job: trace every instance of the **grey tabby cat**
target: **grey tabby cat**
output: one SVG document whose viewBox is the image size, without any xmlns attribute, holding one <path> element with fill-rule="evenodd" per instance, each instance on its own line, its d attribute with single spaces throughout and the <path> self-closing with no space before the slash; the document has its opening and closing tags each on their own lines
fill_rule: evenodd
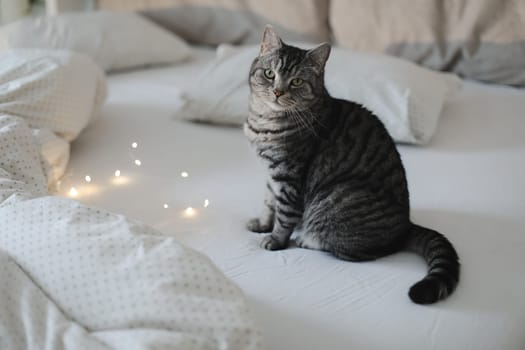
<svg viewBox="0 0 525 350">
<path fill-rule="evenodd" d="M 265 209 L 261 216 L 250 221 L 247 226 L 252 232 L 272 232 L 262 239 L 262 246 L 270 251 L 287 248 L 294 229 L 300 224 L 304 230 L 295 239 L 299 247 L 328 251 L 338 258 L 351 261 L 371 260 L 403 250 L 411 250 L 423 256 L 429 266 L 427 276 L 410 288 L 409 296 L 414 303 L 429 304 L 445 298 L 453 292 L 459 280 L 459 268 L 458 255 L 449 241 L 436 231 L 413 224 L 409 217 L 409 196 L 404 168 L 393 141 L 378 118 L 360 105 L 331 97 L 324 86 L 324 69 L 331 47 L 325 43 L 312 50 L 304 50 L 285 44 L 268 25 L 264 33 L 260 53 L 251 66 L 249 80 L 251 91 L 249 115 L 244 126 L 245 133 L 269 171 Z"/>
</svg>

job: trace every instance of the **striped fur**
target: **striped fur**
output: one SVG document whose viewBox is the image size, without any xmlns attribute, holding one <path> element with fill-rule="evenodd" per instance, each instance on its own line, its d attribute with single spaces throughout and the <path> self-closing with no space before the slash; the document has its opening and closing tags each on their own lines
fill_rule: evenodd
<svg viewBox="0 0 525 350">
<path fill-rule="evenodd" d="M 325 44 L 308 51 L 284 44 L 271 28 L 266 28 L 260 55 L 254 61 L 250 70 L 250 112 L 243 128 L 258 156 L 268 168 L 267 192 L 263 214 L 247 223 L 250 231 L 272 233 L 263 237 L 262 246 L 270 250 L 283 249 L 287 247 L 292 234 L 299 224 L 304 228 L 296 237 L 296 244 L 301 247 L 327 251 L 339 258 L 351 261 L 371 260 L 403 250 L 411 250 L 423 256 L 429 267 L 427 276 L 410 289 L 409 296 L 415 303 L 426 304 L 443 299 L 452 293 L 459 281 L 459 265 L 457 253 L 449 241 L 440 233 L 411 223 L 409 216 L 409 198 L 404 167 L 393 141 L 377 117 L 361 106 L 351 102 L 330 97 L 324 86 L 324 67 L 331 48 Z"/>
</svg>

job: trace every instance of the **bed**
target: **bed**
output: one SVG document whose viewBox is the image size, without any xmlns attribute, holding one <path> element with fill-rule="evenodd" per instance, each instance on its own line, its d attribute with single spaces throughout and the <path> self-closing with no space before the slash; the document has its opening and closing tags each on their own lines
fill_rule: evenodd
<svg viewBox="0 0 525 350">
<path fill-rule="evenodd" d="M 110 13 L 72 14 L 11 25 L 0 34 L 0 52 L 14 48 L 14 56 L 55 59 L 43 65 L 28 64 L 31 69 L 61 72 L 62 63 L 69 71 L 44 84 L 39 74 L 35 89 L 59 89 L 61 94 L 36 94 L 11 81 L 21 70 L 0 67 L 0 96 L 0 147 L 22 151 L 0 153 L 0 215 L 9 219 L 0 222 L 0 277 L 9 282 L 0 286 L 0 305 L 8 311 L 0 315 L 0 347 L 41 349 L 81 348 L 272 349 L 491 349 L 520 350 L 525 348 L 525 280 L 523 276 L 525 240 L 525 137 L 525 84 L 523 62 L 515 59 L 523 42 L 510 13 L 523 14 L 518 2 L 510 2 L 497 15 L 506 20 L 508 31 L 492 31 L 495 21 L 475 22 L 493 9 L 489 0 L 469 4 L 463 14 L 430 29 L 448 30 L 458 20 L 481 37 L 478 46 L 436 45 L 443 61 L 435 62 L 436 53 L 416 41 L 433 39 L 424 21 L 411 24 L 375 1 L 311 0 L 294 13 L 292 3 L 224 0 L 210 12 L 213 1 L 167 0 L 147 1 L 100 0 L 92 3 L 104 10 L 141 10 L 145 16 L 164 27 L 168 33 L 135 15 Z M 187 117 L 188 94 L 195 85 L 213 94 L 214 82 L 202 78 L 202 73 L 240 52 L 253 55 L 247 45 L 258 41 L 269 2 L 288 10 L 269 19 L 288 39 L 312 42 L 328 41 L 333 33 L 340 44 L 358 43 L 347 25 L 376 26 L 378 35 L 358 44 L 433 68 L 453 71 L 465 78 L 449 77 L 427 70 L 409 91 L 401 85 L 401 96 L 414 91 L 408 106 L 418 105 L 419 112 L 433 111 L 433 120 L 422 139 L 394 135 L 408 175 L 413 221 L 444 233 L 456 247 L 462 264 L 459 287 L 447 300 L 428 306 L 414 305 L 407 296 L 409 287 L 424 276 L 427 268 L 422 258 L 408 252 L 365 263 L 347 263 L 322 252 L 300 249 L 293 244 L 286 250 L 270 252 L 258 246 L 263 236 L 249 232 L 244 223 L 258 214 L 263 204 L 265 175 L 239 126 L 210 124 L 199 112 Z M 457 13 L 457 0 L 443 9 L 427 4 L 412 8 L 414 18 Z M 344 20 L 337 14 L 348 13 L 348 6 L 376 13 L 372 24 Z M 443 79 L 454 90 L 436 104 L 417 91 L 435 92 Z M 356 84 L 353 91 L 387 104 L 395 102 L 389 94 L 369 93 L 367 84 Z M 384 12 L 397 18 L 399 31 L 385 32 Z M 388 41 L 404 35 L 414 36 L 417 45 L 399 45 Z M 31 108 L 18 109 L 10 89 L 20 94 Z M 497 42 L 503 71 L 494 64 L 491 44 Z M 357 74 L 366 66 L 352 66 L 334 75 Z M 30 216 L 48 210 L 55 226 L 39 224 L 48 216 Z M 334 49 L 331 59 L 345 63 L 343 52 Z M 398 70 L 391 79 L 413 81 Z M 182 12 L 155 8 L 182 5 Z M 203 286 L 215 290 L 202 300 Z M 6 164 L 20 169 L 14 179 Z M 38 194 L 26 188 L 35 180 Z M 28 147 L 31 136 L 41 149 Z M 18 165 L 21 159 L 31 164 L 23 170 Z M 45 51 L 17 51 L 17 47 L 39 49 Z M 36 180 L 27 174 L 33 167 L 38 175 Z M 198 107 L 206 103 L 202 98 L 193 98 Z M 57 102 L 69 110 L 53 110 Z M 47 196 L 45 179 L 54 196 Z M 48 165 L 38 162 L 37 150 Z M 19 57 L 6 62 L 15 67 Z M 371 87 L 382 93 L 382 83 Z M 21 199 L 16 186 L 24 186 Z M 87 224 L 78 217 L 90 217 Z"/>
<path fill-rule="evenodd" d="M 66 196 L 71 187 L 79 189 L 77 200 L 138 219 L 209 256 L 226 275 L 242 288 L 248 298 L 269 349 L 378 349 L 382 348 L 427 349 L 522 349 L 525 344 L 523 329 L 525 314 L 523 267 L 525 190 L 521 180 L 525 177 L 525 119 L 525 90 L 466 81 L 461 92 L 446 105 L 436 132 L 430 144 L 423 147 L 400 145 L 399 149 L 407 170 L 414 221 L 444 232 L 456 246 L 462 262 L 462 280 L 456 292 L 445 302 L 423 307 L 412 304 L 407 297 L 408 287 L 425 273 L 425 264 L 418 256 L 403 252 L 377 261 L 358 264 L 340 261 L 324 253 L 296 248 L 273 252 L 259 248 L 260 235 L 249 233 L 244 227 L 245 221 L 258 213 L 262 205 L 264 174 L 240 129 L 188 123 L 174 118 L 181 103 L 180 92 L 215 54 L 211 49 L 198 49 L 198 58 L 184 65 L 136 71 L 109 76 L 108 98 L 99 118 L 72 145 L 71 161 L 61 185 L 61 193 Z M 84 182 L 87 174 L 93 179 L 91 183 Z M 117 168 L 122 176 L 115 178 Z"/>
</svg>

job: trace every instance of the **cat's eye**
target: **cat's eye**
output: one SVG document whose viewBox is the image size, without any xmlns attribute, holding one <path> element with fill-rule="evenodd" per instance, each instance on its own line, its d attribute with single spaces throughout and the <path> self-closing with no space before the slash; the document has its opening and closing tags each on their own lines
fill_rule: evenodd
<svg viewBox="0 0 525 350">
<path fill-rule="evenodd" d="M 265 69 L 267 70 L 264 70 L 264 74 L 267 79 L 273 80 L 275 78 L 275 74 L 273 70 L 269 69 Z"/>
<path fill-rule="evenodd" d="M 294 78 L 293 80 L 292 78 L 291 85 L 296 87 L 302 85 L 304 81 L 302 80 L 304 79 L 298 78 Z"/>
</svg>

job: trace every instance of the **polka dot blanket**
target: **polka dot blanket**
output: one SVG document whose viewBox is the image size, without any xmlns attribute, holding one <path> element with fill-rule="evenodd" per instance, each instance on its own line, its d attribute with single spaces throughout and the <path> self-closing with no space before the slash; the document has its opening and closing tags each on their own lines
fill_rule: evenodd
<svg viewBox="0 0 525 350">
<path fill-rule="evenodd" d="M 83 205 L 73 200 L 50 196 L 47 192 L 51 177 L 58 175 L 67 162 L 69 141 L 73 140 L 89 122 L 103 101 L 105 94 L 104 76 L 100 69 L 86 57 L 68 52 L 21 50 L 0 56 L 0 349 L 184 349 L 259 349 L 261 336 L 251 317 L 244 297 L 239 288 L 226 279 L 208 258 L 180 244 L 174 239 L 126 217 Z"/>
</svg>

